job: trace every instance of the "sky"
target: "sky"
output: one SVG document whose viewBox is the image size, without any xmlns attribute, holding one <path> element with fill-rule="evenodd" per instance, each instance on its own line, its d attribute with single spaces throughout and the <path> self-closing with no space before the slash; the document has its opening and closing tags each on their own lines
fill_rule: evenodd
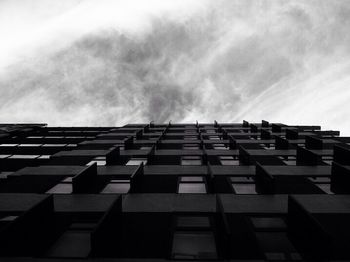
<svg viewBox="0 0 350 262">
<path fill-rule="evenodd" d="M 305 0 L 301 1 L 273 0 L 124 0 L 0 0 L 0 122 L 42 122 L 54 126 L 112 126 L 153 121 L 157 123 L 171 122 L 240 122 L 244 119 L 250 122 L 268 121 L 289 124 L 321 125 L 323 130 L 340 130 L 342 135 L 350 136 L 350 2 L 346 0 Z"/>
</svg>

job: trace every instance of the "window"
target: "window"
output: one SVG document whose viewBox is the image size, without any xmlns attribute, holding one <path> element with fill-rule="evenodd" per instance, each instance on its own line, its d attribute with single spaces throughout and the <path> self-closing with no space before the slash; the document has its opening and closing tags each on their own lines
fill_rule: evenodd
<svg viewBox="0 0 350 262">
<path fill-rule="evenodd" d="M 102 156 L 98 157 L 96 157 L 91 161 L 87 164 L 85 165 L 89 166 L 94 164 L 95 162 L 97 165 L 98 166 L 102 166 L 106 165 L 106 158 Z"/>
<path fill-rule="evenodd" d="M 206 188 L 205 183 L 180 183 L 179 186 L 178 193 L 206 193 Z"/>
<path fill-rule="evenodd" d="M 331 181 L 330 177 L 312 177 L 308 179 L 311 180 L 309 181 L 316 183 L 330 183 Z"/>
<path fill-rule="evenodd" d="M 178 193 L 207 193 L 205 180 L 204 177 L 200 176 L 184 176 L 179 178 Z"/>
<path fill-rule="evenodd" d="M 275 145 L 273 144 L 266 144 L 268 145 L 264 144 L 260 144 L 261 147 L 266 150 L 275 150 Z"/>
<path fill-rule="evenodd" d="M 181 180 L 179 181 L 184 182 L 202 182 L 204 181 L 203 177 L 199 176 L 187 176 L 185 177 L 181 177 Z"/>
<path fill-rule="evenodd" d="M 323 162 L 329 165 L 332 165 L 333 157 L 334 156 L 322 156 L 322 158 Z"/>
<path fill-rule="evenodd" d="M 51 194 L 71 194 L 73 190 L 72 183 L 72 177 L 65 177 L 60 183 L 56 185 L 46 192 L 46 193 Z"/>
<path fill-rule="evenodd" d="M 183 147 L 184 150 L 198 150 L 199 149 L 199 145 L 195 144 L 184 144 Z"/>
<path fill-rule="evenodd" d="M 13 155 L 8 158 L 12 159 L 35 159 L 39 157 L 39 155 Z"/>
<path fill-rule="evenodd" d="M 252 177 L 246 176 L 237 176 L 233 177 L 230 177 L 231 182 L 235 183 L 239 182 L 237 183 L 253 183 L 253 181 Z"/>
<path fill-rule="evenodd" d="M 285 261 L 286 259 L 286 255 L 284 253 L 280 252 L 267 252 L 266 251 L 265 256 L 268 261 Z"/>
<path fill-rule="evenodd" d="M 296 157 L 294 156 L 287 156 L 283 157 L 281 156 L 277 158 L 281 159 L 286 165 L 294 165 L 292 166 L 296 165 Z"/>
<path fill-rule="evenodd" d="M 232 183 L 232 187 L 233 187 L 235 193 L 238 194 L 257 194 L 256 190 L 255 189 L 255 184 L 251 183 L 252 184 L 244 183 Z"/>
<path fill-rule="evenodd" d="M 132 158 L 125 164 L 128 165 L 137 165 L 137 166 L 141 164 L 142 162 L 145 166 L 147 163 L 147 158 Z"/>
<path fill-rule="evenodd" d="M 67 146 L 67 144 L 43 144 L 43 147 L 63 147 Z"/>
<path fill-rule="evenodd" d="M 331 191 L 330 184 L 331 183 L 316 183 L 314 184 L 326 193 L 329 194 L 335 194 Z"/>
<path fill-rule="evenodd" d="M 8 172 L 4 171 L 6 172 L 0 172 L 0 179 L 5 179 L 10 175 L 14 173 L 15 172 Z"/>
<path fill-rule="evenodd" d="M 197 136 L 184 136 L 184 139 L 187 140 L 197 140 Z"/>
<path fill-rule="evenodd" d="M 230 148 L 228 148 L 223 144 L 213 144 L 213 149 L 222 150 L 227 150 Z"/>
<path fill-rule="evenodd" d="M 202 161 L 200 156 L 185 156 L 183 157 L 182 157 L 181 161 L 181 165 L 202 165 Z"/>
<path fill-rule="evenodd" d="M 109 184 L 107 184 L 105 188 L 100 192 L 106 194 L 111 194 L 115 193 L 122 194 L 128 193 L 130 189 L 130 180 L 111 180 Z"/>
<path fill-rule="evenodd" d="M 294 260 L 300 261 L 302 260 L 300 254 L 296 250 L 293 245 L 288 238 L 287 233 L 282 231 L 280 232 L 270 232 L 267 231 L 263 232 L 256 232 L 256 237 L 258 242 L 261 249 L 264 253 L 267 260 L 270 261 L 296 261 Z"/>
<path fill-rule="evenodd" d="M 174 233 L 172 250 L 172 257 L 175 259 L 217 259 L 216 245 L 214 236 L 212 232 L 190 231 L 179 231 Z"/>
<path fill-rule="evenodd" d="M 72 192 L 72 184 L 66 183 L 59 183 L 46 192 L 46 193 L 51 194 L 71 194 Z"/>
<path fill-rule="evenodd" d="M 289 240 L 286 232 L 287 228 L 286 222 L 283 217 L 278 217 L 275 216 L 271 217 L 251 217 L 250 219 L 254 228 L 255 234 L 261 250 L 264 254 L 266 259 L 269 261 L 301 261 L 302 259 L 292 244 Z"/>
<path fill-rule="evenodd" d="M 0 222 L 10 222 L 15 220 L 18 216 L 12 215 L 8 215 L 0 218 Z"/>
<path fill-rule="evenodd" d="M 152 148 L 149 146 L 142 146 L 141 145 L 140 150 L 147 150 Z"/>
<path fill-rule="evenodd" d="M 180 228 L 191 228 L 195 227 L 206 228 L 210 228 L 210 222 L 208 217 L 194 216 L 180 216 L 178 217 L 177 218 L 177 227 Z"/>
<path fill-rule="evenodd" d="M 66 178 L 61 181 L 61 182 L 68 183 L 72 183 L 72 177 L 66 177 Z"/>
<path fill-rule="evenodd" d="M 239 160 L 232 156 L 221 156 L 219 157 L 221 165 L 236 165 L 236 166 L 240 164 Z"/>
<path fill-rule="evenodd" d="M 42 145 L 43 144 L 20 144 L 17 146 L 22 147 L 38 147 Z"/>
<path fill-rule="evenodd" d="M 50 159 L 51 155 L 42 155 L 37 159 Z"/>
<path fill-rule="evenodd" d="M 173 238 L 172 253 L 172 258 L 177 259 L 201 259 L 205 260 L 210 259 L 217 259 L 217 255 L 215 238 L 213 233 L 211 230 L 211 225 L 210 220 L 208 216 L 185 216 L 181 215 L 176 217 L 176 228 L 174 232 Z"/>
<path fill-rule="evenodd" d="M 256 230 L 274 230 L 276 229 L 283 230 L 281 229 L 285 230 L 287 226 L 286 225 L 285 221 L 281 218 L 279 217 L 251 217 L 251 221 L 253 225 Z"/>
<path fill-rule="evenodd" d="M 75 227 L 76 224 L 72 224 L 71 228 L 70 228 L 60 236 L 47 252 L 46 256 L 51 257 L 87 257 L 90 252 L 90 245 L 91 247 L 90 241 L 91 229 L 87 228 L 81 228 L 81 226 Z"/>
</svg>

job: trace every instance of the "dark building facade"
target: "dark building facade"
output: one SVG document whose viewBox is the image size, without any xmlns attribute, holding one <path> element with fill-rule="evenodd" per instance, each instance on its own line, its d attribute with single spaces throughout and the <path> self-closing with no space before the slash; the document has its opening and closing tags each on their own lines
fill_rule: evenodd
<svg viewBox="0 0 350 262">
<path fill-rule="evenodd" d="M 171 260 L 226 261 L 350 261 L 350 137 L 340 137 L 338 131 L 321 131 L 320 126 L 292 126 L 264 121 L 260 123 L 215 123 L 172 124 L 131 124 L 120 127 L 49 127 L 44 124 L 0 124 L 0 261 L 166 261 Z"/>
</svg>

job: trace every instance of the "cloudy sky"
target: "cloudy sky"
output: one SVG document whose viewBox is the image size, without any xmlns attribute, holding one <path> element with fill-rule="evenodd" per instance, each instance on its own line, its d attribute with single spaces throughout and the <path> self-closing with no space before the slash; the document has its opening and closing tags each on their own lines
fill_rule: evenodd
<svg viewBox="0 0 350 262">
<path fill-rule="evenodd" d="M 73 126 L 120 125 L 130 122 L 166 122 L 170 120 L 174 122 L 214 122 L 239 122 L 244 119 L 251 122 L 265 120 L 290 124 L 319 124 L 325 129 L 340 130 L 342 135 L 350 135 L 350 2 L 345 0 L 306 0 L 302 1 L 270 0 L 176 0 L 130 0 L 126 1 L 110 0 L 0 0 L 0 122 L 45 122 L 50 125 Z"/>
</svg>

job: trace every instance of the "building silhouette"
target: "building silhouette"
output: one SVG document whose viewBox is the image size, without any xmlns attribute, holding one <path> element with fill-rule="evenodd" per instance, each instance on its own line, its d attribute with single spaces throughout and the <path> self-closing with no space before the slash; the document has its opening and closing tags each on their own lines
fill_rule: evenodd
<svg viewBox="0 0 350 262">
<path fill-rule="evenodd" d="M 0 124 L 0 261 L 166 261 L 170 260 L 225 261 L 345 261 L 350 259 L 350 137 L 340 137 L 339 131 L 321 131 L 320 126 L 292 126 L 264 121 L 260 123 L 215 123 L 175 124 L 131 124 L 120 127 L 49 127 L 44 124 Z"/>
</svg>

